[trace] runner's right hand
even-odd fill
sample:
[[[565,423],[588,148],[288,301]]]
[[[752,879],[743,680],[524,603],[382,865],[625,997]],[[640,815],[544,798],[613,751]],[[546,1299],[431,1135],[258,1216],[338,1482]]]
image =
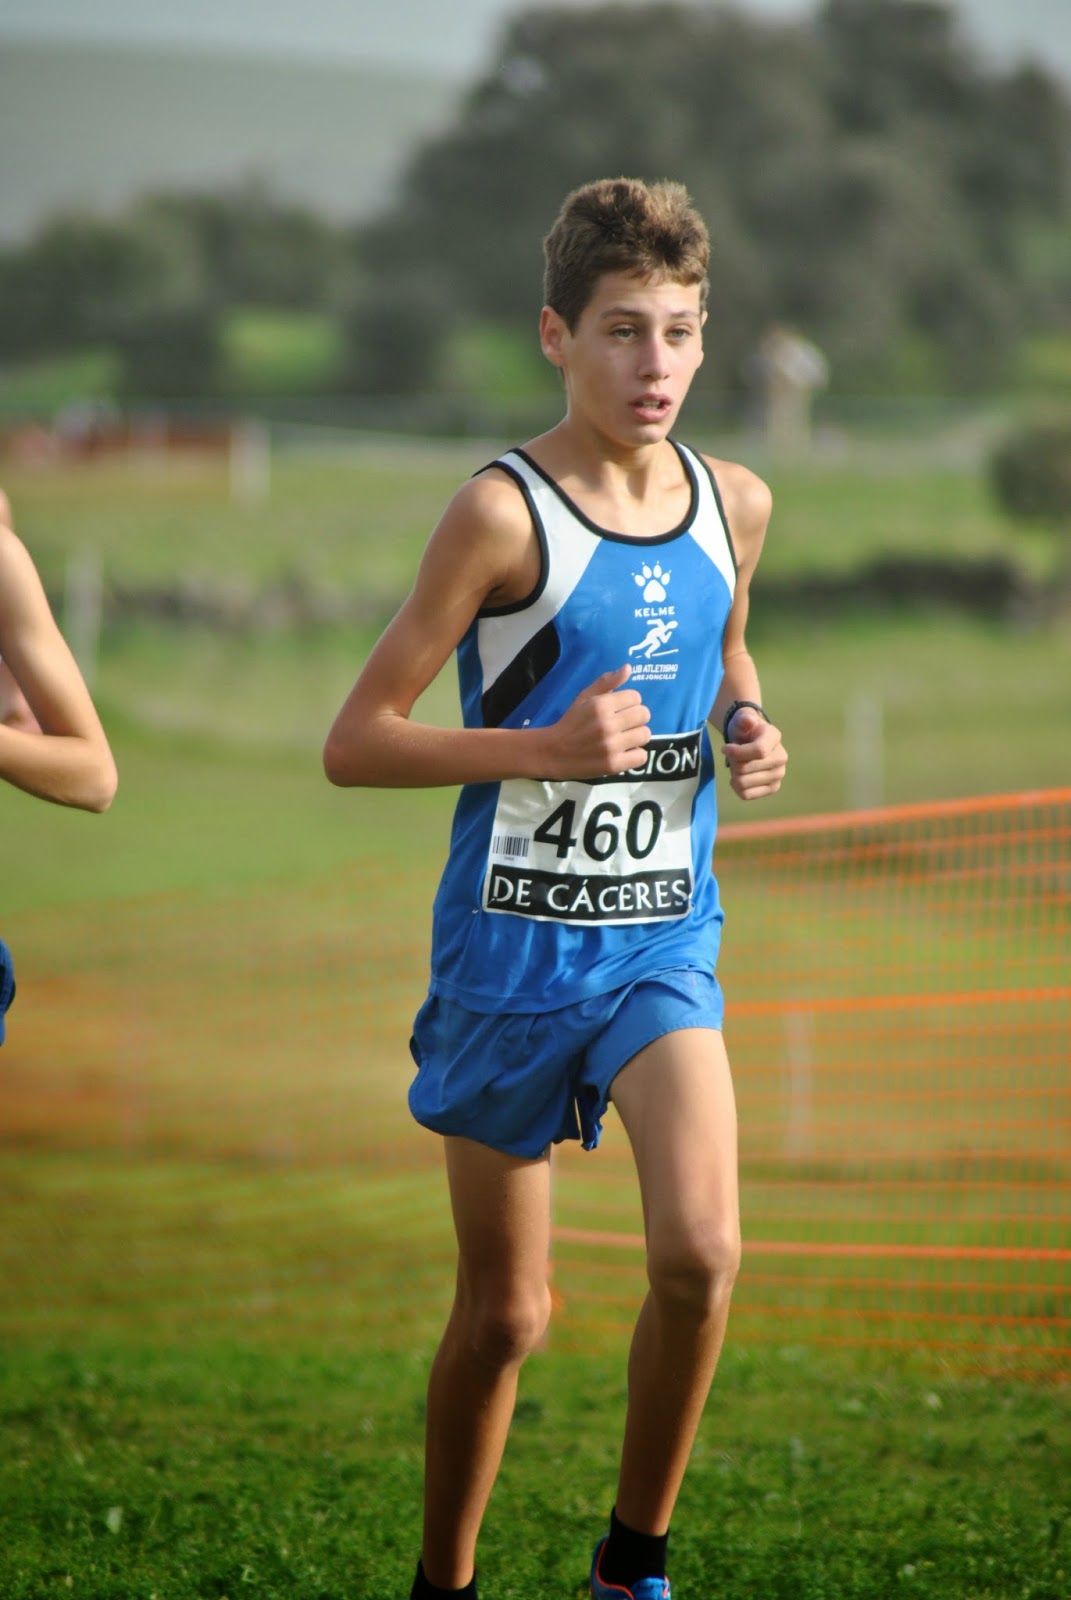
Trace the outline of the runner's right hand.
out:
[[[622,687],[631,673],[630,666],[626,664],[603,674],[579,694],[559,722],[546,729],[548,753],[547,777],[554,779],[584,779],[621,773],[644,763],[646,746],[650,739],[650,713],[638,691]]]

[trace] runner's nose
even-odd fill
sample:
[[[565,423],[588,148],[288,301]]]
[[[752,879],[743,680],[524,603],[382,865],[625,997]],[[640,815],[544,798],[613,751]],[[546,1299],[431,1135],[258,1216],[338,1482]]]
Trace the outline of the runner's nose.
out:
[[[666,378],[669,374],[669,365],[666,351],[661,340],[655,335],[645,341],[641,354],[640,374],[646,379],[659,380]]]

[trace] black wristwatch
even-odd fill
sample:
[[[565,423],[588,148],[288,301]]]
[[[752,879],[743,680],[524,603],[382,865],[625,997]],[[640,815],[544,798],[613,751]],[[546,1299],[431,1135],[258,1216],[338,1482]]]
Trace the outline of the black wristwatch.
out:
[[[729,707],[724,718],[722,731],[725,742],[730,742],[728,732],[729,726],[734,716],[741,709],[746,708],[755,709],[765,722],[770,720],[761,704],[748,700],[734,700]]]

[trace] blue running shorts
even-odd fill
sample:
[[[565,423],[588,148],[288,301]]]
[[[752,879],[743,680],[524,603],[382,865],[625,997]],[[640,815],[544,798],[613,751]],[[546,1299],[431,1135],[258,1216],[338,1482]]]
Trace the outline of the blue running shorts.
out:
[[[724,1006],[720,985],[714,975],[691,969],[671,969],[568,1006],[543,1012],[490,1014],[476,1012],[431,993],[416,1017],[410,1047],[418,1070],[409,1092],[409,1108],[418,1123],[440,1134],[462,1136],[524,1159],[538,1159],[550,1144],[578,1138],[587,1151],[597,1147],[614,1077],[638,1051],[669,1032],[692,1028],[722,1029]]]
[[[0,939],[0,1045],[4,1042],[6,1013],[14,998],[16,990],[13,961],[7,945]]]

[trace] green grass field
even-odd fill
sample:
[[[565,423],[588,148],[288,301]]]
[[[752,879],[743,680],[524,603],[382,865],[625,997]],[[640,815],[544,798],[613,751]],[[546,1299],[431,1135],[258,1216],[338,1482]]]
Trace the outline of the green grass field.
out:
[[[443,495],[481,458],[470,446],[404,451],[380,445],[352,459],[280,459],[266,508],[232,507],[219,469],[8,476],[21,528],[55,588],[72,548],[96,549],[107,579],[136,585],[198,574],[263,585],[294,569],[370,601],[361,626],[255,636],[126,624],[104,634],[97,690],[120,760],[121,793],[106,818],[67,814],[5,791],[4,935],[18,952],[20,987],[0,1061],[0,1418],[0,1597],[86,1596],[90,1600],[405,1600],[418,1541],[423,1382],[451,1289],[451,1237],[436,1146],[405,1115],[408,1022],[426,979],[428,902],[446,842],[452,796],[333,792],[319,773],[318,745],[376,626],[400,594]],[[672,1535],[674,1593],[685,1600],[1063,1599],[1071,1587],[1071,1390],[1057,1382],[1024,1380],[1000,1353],[1013,1334],[993,1320],[985,1337],[998,1379],[972,1376],[954,1347],[921,1345],[893,1269],[824,1290],[815,1263],[756,1256],[746,1263],[727,1349]],[[920,607],[916,612],[753,631],[767,698],[794,754],[786,792],[765,817],[838,809],[846,802],[845,699],[863,688],[884,706],[886,799],[913,800],[1065,784],[1071,638],[1065,626],[1021,632]],[[561,1244],[555,1255],[559,1310],[546,1349],[532,1360],[482,1548],[481,1593],[490,1600],[583,1595],[587,1558],[612,1501],[628,1322],[643,1280],[638,1252]],[[962,1153],[948,1140],[972,1073],[981,1088],[1008,1080],[1003,1057],[903,1027],[874,1063],[887,1087],[882,1137],[923,1137],[934,1183],[926,1192],[858,1184],[819,1160],[786,1218],[783,1174],[757,1158],[786,1129],[769,1107],[776,1077],[740,1075],[751,1237],[980,1239],[993,1220],[956,1183]],[[968,472],[867,466],[779,473],[770,570],[845,570],[883,549],[1009,552],[1016,543]],[[965,985],[978,919],[962,908],[924,922],[911,904],[858,936],[853,897],[829,889],[820,944],[801,920],[773,947],[761,911],[780,880],[748,892],[745,861],[733,895],[739,938],[769,965],[742,969],[727,931],[727,986],[736,960],[740,1063],[775,1058],[779,1020],[747,1013],[802,963],[833,992],[866,988],[879,961],[887,989]],[[565,1226],[639,1231],[623,1136],[611,1117],[599,1156],[561,1160],[557,1207]],[[1067,919],[1055,904],[1048,924],[1019,922],[988,957],[1009,982],[1057,985],[1066,969]],[[1039,1243],[1066,1240],[1066,1170],[1059,1187],[1024,1169],[1002,1190],[1006,1229],[1030,1228]],[[1058,1142],[1060,1062],[1023,1067],[1034,1030],[1058,1015],[1036,1011],[1016,1037],[1021,1110],[1035,1094]],[[1068,1315],[1061,1268],[1041,1266],[1021,1288],[1028,1315]],[[845,1083],[861,1070],[850,1035],[832,1020],[816,1044]],[[958,1310],[992,1311],[999,1269],[979,1266]],[[946,1304],[945,1268],[922,1268],[917,1303]],[[845,1101],[843,1137],[851,1146],[868,1105],[855,1086]],[[428,715],[454,715],[450,682],[429,691]]]
[[[5,1595],[38,1598],[72,1592],[101,1600],[152,1596],[340,1600],[407,1595],[418,1539],[423,1372],[429,1349],[417,1339],[407,1352],[380,1350],[364,1340],[349,1349],[218,1335],[166,1344],[82,1340],[64,1349],[23,1347],[0,1374],[4,1546],[0,1566]],[[674,1594],[805,1600],[898,1596],[1029,1596],[1063,1600],[1068,1575],[1067,1405],[1040,1391],[856,1373],[798,1346],[769,1354],[729,1349],[686,1483],[671,1544]],[[481,1550],[481,1593],[504,1600],[583,1596],[589,1548],[607,1516],[623,1398],[622,1361],[615,1355],[554,1348],[532,1359]]]

